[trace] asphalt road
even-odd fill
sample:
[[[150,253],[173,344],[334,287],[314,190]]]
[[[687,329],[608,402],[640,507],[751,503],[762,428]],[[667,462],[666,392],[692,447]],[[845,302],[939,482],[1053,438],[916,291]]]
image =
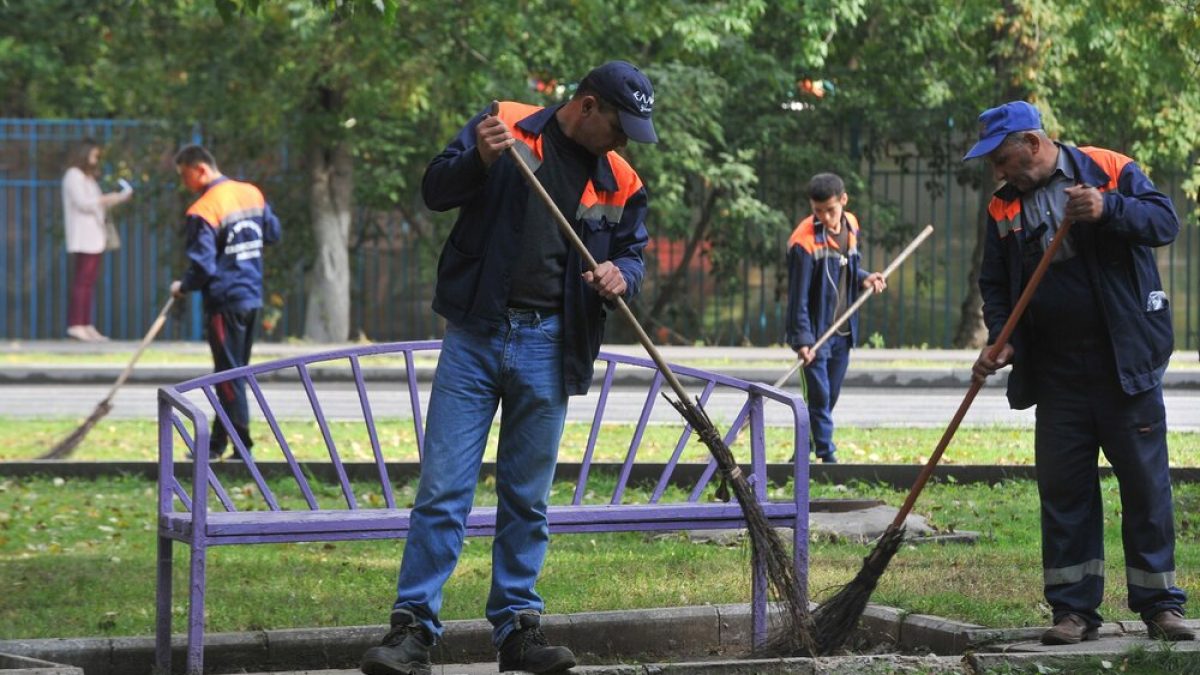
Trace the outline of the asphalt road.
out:
[[[870,427],[881,426],[945,427],[966,394],[953,388],[921,388],[875,387],[844,389],[834,415],[838,425]],[[84,417],[92,412],[111,385],[0,385],[0,417]],[[976,398],[963,423],[969,425],[1031,425],[1034,419],[1033,410],[1010,411],[1001,387],[985,387]],[[316,390],[324,414],[330,419],[363,419],[355,388],[347,383],[317,383]],[[156,386],[128,385],[119,390],[109,417],[153,419],[156,409]],[[1170,389],[1165,393],[1170,428],[1200,432],[1200,390]],[[313,419],[310,404],[302,388],[294,384],[264,385],[263,389],[277,417],[292,419]],[[635,421],[641,415],[646,396],[645,390],[617,390],[610,396],[604,421]],[[400,389],[376,389],[371,392],[371,406],[374,417],[412,418],[407,392]],[[715,395],[705,407],[720,428],[737,413],[744,398]],[[572,398],[568,414],[569,420],[590,422],[595,411],[595,394]],[[779,425],[790,421],[790,410],[769,402],[764,413],[768,424]],[[677,421],[677,413],[660,398],[653,407],[651,421]],[[252,415],[258,412],[252,400]]]

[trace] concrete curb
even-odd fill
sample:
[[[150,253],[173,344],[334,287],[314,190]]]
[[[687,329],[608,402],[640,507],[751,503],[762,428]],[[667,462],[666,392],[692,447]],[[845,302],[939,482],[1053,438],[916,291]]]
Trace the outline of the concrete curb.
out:
[[[37,659],[0,653],[0,675],[84,675],[83,671],[79,668],[71,666],[66,666]]]
[[[543,624],[548,634],[571,646],[583,662],[628,660],[632,658],[668,660],[703,655],[730,654],[746,650],[750,641],[750,605],[708,605],[673,608],[618,611],[544,616]],[[319,669],[356,667],[364,651],[379,642],[388,629],[384,625],[325,628],[272,630],[236,633],[212,633],[206,636],[205,672],[244,672],[251,670]],[[153,665],[155,640],[151,637],[116,637],[13,640],[0,641],[0,653],[80,667],[89,675],[122,675],[132,672],[149,672]],[[485,620],[445,621],[446,633],[433,655],[434,663],[469,663],[496,659],[491,642],[491,625]],[[181,670],[185,659],[185,636],[177,635],[172,638],[173,668]]]
[[[1035,641],[1044,628],[994,629],[878,605],[868,605],[852,640],[898,651],[902,653],[811,658],[739,659],[750,645],[750,606],[740,604],[615,611],[545,616],[543,626],[556,642],[570,645],[584,663],[618,662],[612,665],[583,665],[572,670],[583,675],[640,675],[797,674],[846,675],[871,672],[978,673],[1014,665],[1068,664],[1091,658],[1117,659],[1134,648],[1151,650],[1162,646],[1146,638],[1140,621],[1107,622],[1100,630],[1107,643],[1086,643],[1068,648],[1049,648],[1037,653],[1012,651],[1014,641]],[[241,673],[259,671],[313,671],[356,668],[362,653],[380,640],[387,630],[386,625],[324,628],[309,628],[209,634],[206,639],[205,671],[209,673]],[[17,671],[21,675],[115,675],[149,672],[153,664],[153,637],[116,637],[13,640],[0,641],[0,673],[6,663],[45,664]],[[483,620],[448,621],[442,643],[434,650],[433,661],[444,672],[479,671],[494,663],[490,624]],[[184,637],[176,634],[172,641],[174,672],[182,670],[185,654]]]
[[[741,604],[616,611],[544,616],[545,631],[574,650],[582,662],[675,660],[708,656],[718,661],[661,664],[657,666],[591,666],[579,672],[600,673],[853,673],[873,657],[826,657],[818,669],[812,659],[739,660],[733,656],[750,649],[750,605]],[[363,652],[378,643],[388,628],[381,625],[208,634],[206,638],[205,672],[243,672],[253,670],[355,668]],[[154,641],[152,637],[116,637],[13,640],[0,642],[0,652],[83,668],[87,675],[119,675],[131,672],[148,672],[153,664]],[[894,608],[870,605],[864,613],[857,638],[906,650],[930,651],[939,656],[961,653],[962,635],[982,627],[921,615],[910,615]],[[445,636],[433,655],[435,664],[488,662],[494,660],[490,624],[483,620],[447,621]],[[172,639],[173,667],[181,670],[185,656],[185,638],[178,634]]]

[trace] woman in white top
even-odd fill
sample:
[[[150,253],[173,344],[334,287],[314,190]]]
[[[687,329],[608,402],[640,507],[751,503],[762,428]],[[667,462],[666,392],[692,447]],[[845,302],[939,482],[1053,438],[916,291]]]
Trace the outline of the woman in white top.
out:
[[[106,213],[109,208],[130,199],[133,190],[123,180],[121,192],[102,193],[96,179],[99,174],[101,147],[96,141],[86,137],[72,153],[62,184],[62,192],[67,252],[73,257],[73,278],[69,298],[67,336],[83,341],[99,341],[108,340],[92,324],[92,306],[101,257],[106,249]]]

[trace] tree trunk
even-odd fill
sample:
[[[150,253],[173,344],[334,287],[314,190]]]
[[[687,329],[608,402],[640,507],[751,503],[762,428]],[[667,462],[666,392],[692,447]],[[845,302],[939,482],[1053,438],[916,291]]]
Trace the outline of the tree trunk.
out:
[[[317,143],[310,156],[310,185],[311,203],[310,212],[316,248],[314,262],[307,280],[308,287],[304,334],[306,339],[316,342],[334,342],[347,340],[350,336],[350,272],[348,251],[353,199],[352,159],[345,141],[337,141],[331,147]]]
[[[1045,47],[1037,31],[1038,22],[1027,16],[1029,9],[1012,0],[1001,2],[999,21],[994,26],[995,35],[992,43],[1005,46],[995,51],[990,59],[995,73],[995,80],[1002,85],[1003,96],[1002,101],[1025,100],[1032,90],[1028,79],[1041,71],[1041,50]],[[981,348],[986,345],[987,331],[983,321],[982,304],[978,283],[982,263],[986,222],[986,210],[992,191],[990,172],[984,171],[980,183],[980,197],[975,244],[972,255],[968,293],[961,306],[962,312],[954,343],[960,347]]]
[[[971,265],[968,277],[968,290],[961,306],[960,320],[954,339],[954,345],[961,348],[975,348],[980,349],[986,345],[987,331],[983,318],[981,296],[978,283],[982,262],[985,237],[987,205],[990,200],[990,193],[985,187],[980,189],[978,201],[975,242],[971,257]]]

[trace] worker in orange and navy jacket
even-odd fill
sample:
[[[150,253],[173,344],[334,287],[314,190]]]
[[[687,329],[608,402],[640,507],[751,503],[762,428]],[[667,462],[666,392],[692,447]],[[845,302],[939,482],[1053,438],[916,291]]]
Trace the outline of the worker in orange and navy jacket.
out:
[[[848,199],[843,180],[833,173],[821,173],[809,180],[808,193],[812,213],[795,228],[787,245],[788,297],[785,340],[805,366],[803,373],[811,434],[812,450],[823,463],[836,463],[836,445],[833,439],[834,426],[832,415],[848,365],[850,349],[857,343],[858,317],[853,316],[828,340],[814,352],[815,343],[858,297],[860,289],[871,287],[879,293],[887,287],[882,273],[871,273],[861,268],[858,241],[860,232],[857,218],[845,209]]]
[[[492,583],[486,607],[501,671],[562,672],[576,663],[568,647],[549,645],[539,626],[544,602],[534,588],[549,543],[546,507],[570,395],[587,393],[604,328],[608,301],[633,298],[643,280],[647,191],[637,173],[617,151],[630,139],[651,144],[658,139],[650,119],[654,100],[650,80],[632,64],[615,60],[591,70],[568,102],[547,108],[505,101],[476,115],[428,166],[421,189],[427,205],[437,211],[459,208],[458,218],[441,253],[433,308],[448,321],[429,403],[420,482],[399,573],[388,636],[364,655],[361,669],[371,675],[429,672],[430,652],[443,630],[439,617],[443,586],[456,565],[489,431],[498,406],[502,411],[497,452],[497,532],[493,545]],[[585,272],[581,255],[569,244],[543,200],[527,185],[509,149],[529,165],[599,266]]]
[[[175,159],[177,169],[187,190],[202,194],[186,213],[186,250],[189,264],[182,278],[172,283],[171,292],[177,298],[190,291],[201,291],[203,303],[205,333],[214,362],[214,371],[219,372],[247,365],[250,359],[256,322],[263,298],[263,246],[279,241],[281,234],[280,224],[260,190],[248,183],[231,180],[221,174],[211,153],[200,145],[190,145],[180,150]],[[223,411],[218,411],[213,422],[209,450],[210,458],[220,458],[228,447],[231,429],[236,433],[234,457],[250,451],[249,412],[244,380],[221,383],[216,390]]]
[[[1195,632],[1182,620],[1186,593],[1175,584],[1174,529],[1162,380],[1174,344],[1170,305],[1159,276],[1154,249],[1172,243],[1181,227],[1170,199],[1159,191],[1131,158],[1109,150],[1055,143],[1042,131],[1040,113],[1030,104],[1019,100],[983,112],[981,138],[963,160],[985,156],[1001,186],[988,207],[984,256],[979,281],[990,344],[995,342],[1032,273],[1065,218],[1073,224],[1008,342],[994,360],[984,348],[973,369],[978,380],[1011,363],[1007,394],[1013,409],[1037,405],[1034,446],[1041,510],[1044,593],[1055,624],[1041,635],[1045,644],[1069,644],[1097,638],[1104,584],[1104,513],[1097,463],[1102,448],[1119,483],[1126,586],[1129,608],[1141,615],[1152,637],[1191,641]]]

